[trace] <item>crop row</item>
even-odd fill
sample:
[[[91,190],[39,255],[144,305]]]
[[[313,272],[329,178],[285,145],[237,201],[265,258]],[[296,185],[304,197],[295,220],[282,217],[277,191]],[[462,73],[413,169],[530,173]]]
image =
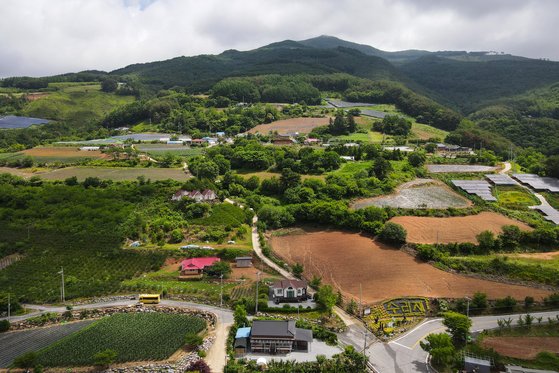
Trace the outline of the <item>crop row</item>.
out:
[[[205,328],[205,321],[198,317],[192,316],[156,313],[135,313],[131,314],[117,314],[101,319],[88,327],[70,336],[63,339],[40,352],[38,362],[45,366],[80,366],[91,365],[95,362],[93,357],[96,353],[109,349],[114,350],[117,354],[117,362],[153,360],[164,360],[170,356],[183,345],[185,335],[189,333],[198,333]]]

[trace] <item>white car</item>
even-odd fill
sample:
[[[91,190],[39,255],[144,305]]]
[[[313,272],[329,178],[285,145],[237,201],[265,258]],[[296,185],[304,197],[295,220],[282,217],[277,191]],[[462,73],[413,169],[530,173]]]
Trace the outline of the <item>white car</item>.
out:
[[[237,243],[233,240],[231,240],[226,243],[230,244],[234,244]]]

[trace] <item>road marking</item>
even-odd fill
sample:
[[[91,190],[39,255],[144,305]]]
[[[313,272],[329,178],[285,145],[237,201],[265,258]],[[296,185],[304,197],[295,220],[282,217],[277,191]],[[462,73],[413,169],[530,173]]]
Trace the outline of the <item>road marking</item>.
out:
[[[446,330],[443,328],[439,328],[437,329],[436,329],[427,333],[424,335],[419,339],[415,342],[412,348],[413,349],[415,349],[418,344],[429,335],[432,334],[444,331]]]
[[[443,320],[440,318],[436,318],[438,319],[434,319],[421,323],[415,327],[404,335],[394,340],[393,342],[395,342],[403,338],[408,336],[418,329],[418,328],[423,327],[423,326],[433,322],[439,321]]]
[[[390,343],[398,345],[407,349],[411,350],[413,349],[409,347],[394,341],[392,341],[388,343],[390,344]]]

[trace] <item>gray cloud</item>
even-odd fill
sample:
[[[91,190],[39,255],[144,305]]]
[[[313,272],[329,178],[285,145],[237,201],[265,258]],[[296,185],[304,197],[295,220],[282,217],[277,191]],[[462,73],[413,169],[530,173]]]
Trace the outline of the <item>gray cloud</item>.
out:
[[[416,49],[439,50],[495,50],[537,58],[543,57],[559,60],[559,46],[555,36],[559,2],[552,0],[300,0],[83,0],[2,0],[0,7],[3,16],[0,25],[0,76],[25,75],[39,76],[88,69],[112,70],[130,64],[205,53],[219,53],[226,49],[246,50],[284,39],[298,40],[326,34],[388,50]]]

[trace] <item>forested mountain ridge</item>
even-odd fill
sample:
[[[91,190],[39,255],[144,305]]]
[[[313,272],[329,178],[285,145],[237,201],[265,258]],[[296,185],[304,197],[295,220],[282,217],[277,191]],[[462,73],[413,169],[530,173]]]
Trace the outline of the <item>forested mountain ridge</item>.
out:
[[[312,48],[293,41],[275,43],[253,50],[244,52],[229,50],[217,55],[204,55],[192,57],[178,57],[170,60],[132,65],[111,72],[112,75],[131,75],[139,77],[146,84],[160,88],[169,88],[175,86],[184,86],[190,91],[206,91],[220,80],[227,77],[275,74],[287,75],[294,74],[316,74],[345,73],[364,78],[375,80],[393,80],[402,81],[407,79],[394,66],[384,59],[379,57],[366,55],[354,49],[340,47],[333,49]]]

